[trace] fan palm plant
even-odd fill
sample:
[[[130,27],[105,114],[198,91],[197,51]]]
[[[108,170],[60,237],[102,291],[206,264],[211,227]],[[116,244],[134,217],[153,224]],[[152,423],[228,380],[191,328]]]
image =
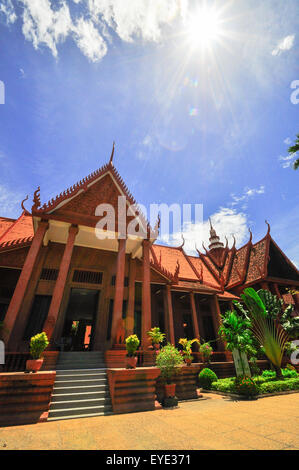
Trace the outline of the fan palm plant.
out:
[[[248,309],[252,324],[251,327],[253,333],[263,348],[265,353],[275,370],[278,378],[282,379],[281,364],[284,352],[289,339],[287,333],[276,318],[269,316],[264,302],[263,301],[263,296],[261,296],[252,288],[247,288],[241,296]]]

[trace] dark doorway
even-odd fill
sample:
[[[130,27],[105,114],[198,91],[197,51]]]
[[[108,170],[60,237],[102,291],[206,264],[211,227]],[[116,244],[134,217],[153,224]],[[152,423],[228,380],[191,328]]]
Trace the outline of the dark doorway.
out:
[[[90,289],[72,288],[69,300],[64,327],[63,335],[65,346],[65,350],[78,351],[87,351],[92,349],[93,338],[94,334],[94,329],[96,322],[96,317],[99,295],[99,291]]]

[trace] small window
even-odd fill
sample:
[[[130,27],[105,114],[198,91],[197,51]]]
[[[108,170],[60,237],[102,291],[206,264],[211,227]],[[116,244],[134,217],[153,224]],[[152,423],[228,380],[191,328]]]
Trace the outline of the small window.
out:
[[[103,274],[102,272],[91,271],[79,270],[75,270],[73,276],[73,282],[83,283],[94,284],[102,284],[102,280]]]
[[[56,281],[58,276],[58,269],[47,268],[43,268],[41,274],[40,279],[43,280],[52,281]]]

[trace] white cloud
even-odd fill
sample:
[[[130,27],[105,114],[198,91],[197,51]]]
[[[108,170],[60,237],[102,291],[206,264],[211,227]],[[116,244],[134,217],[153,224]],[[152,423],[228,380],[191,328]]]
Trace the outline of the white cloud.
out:
[[[11,24],[15,22],[17,18],[14,7],[11,0],[2,0],[1,4],[0,5],[0,13],[2,13],[5,15],[7,24]]]
[[[247,217],[245,213],[236,211],[235,209],[221,207],[218,211],[211,215],[212,224],[221,241],[225,244],[225,237],[227,237],[231,247],[233,241],[232,235],[234,235],[238,246],[245,242],[248,237]],[[173,234],[170,240],[165,236],[158,239],[161,241],[174,246],[178,246],[182,241],[182,234],[185,240],[184,250],[189,254],[196,254],[195,246],[203,253],[202,242],[208,250],[210,232],[210,225],[208,220],[206,220],[201,223],[189,223],[184,225],[182,232]]]
[[[73,29],[76,43],[85,56],[89,58],[93,62],[99,61],[106,55],[107,51],[107,47],[106,43],[103,38],[95,27],[91,21],[87,21],[82,18],[80,18]]]
[[[292,142],[290,138],[288,136],[284,141],[285,144],[287,145],[291,145]]]
[[[52,52],[55,57],[57,56],[57,44],[64,41],[71,31],[72,29],[72,21],[70,15],[69,9],[65,2],[62,2],[59,9],[52,10],[50,0],[21,0],[24,6],[23,19],[23,33],[26,39],[32,42],[34,47],[38,49],[41,44],[46,45]]]
[[[286,156],[279,156],[278,160],[282,161],[282,168],[288,168],[292,165],[293,161],[297,154],[297,152],[296,152]]]
[[[161,39],[164,26],[173,23],[178,18],[184,18],[189,0],[165,0],[161,3],[154,0],[130,0],[130,4],[122,0],[75,0],[71,2],[67,0],[59,0],[55,2],[48,0],[19,0],[23,5],[23,33],[26,39],[32,42],[35,49],[45,46],[50,49],[54,57],[58,56],[57,46],[65,41],[67,37],[72,37],[79,48],[88,59],[94,62],[102,59],[107,52],[107,42],[111,41],[110,31],[118,35],[121,40],[128,42],[138,40],[156,42]],[[14,22],[17,18],[11,0],[5,0],[0,9],[7,16],[7,22]],[[71,15],[73,4],[81,4],[80,13],[73,19]]]
[[[259,188],[245,188],[243,194],[240,196],[238,196],[233,193],[231,195],[233,202],[230,203],[231,206],[235,206],[241,202],[243,201],[246,202],[251,198],[255,196],[255,195],[264,194],[265,192],[265,186],[261,184]],[[245,208],[248,206],[243,206],[241,207]]]
[[[293,46],[295,38],[295,35],[289,35],[279,41],[275,49],[273,49],[272,54],[274,56],[280,55],[283,51],[288,50],[290,50]]]
[[[184,10],[184,5],[187,1],[169,0],[163,0],[163,3],[156,0],[130,0],[129,4],[123,0],[88,0],[90,14],[100,22],[104,20],[109,27],[113,29],[122,40],[130,42],[135,38],[140,38],[146,41],[157,41],[161,38],[162,26],[173,21],[178,14],[182,14]]]
[[[21,212],[21,201],[25,198],[20,194],[16,193],[14,189],[13,192],[4,185],[0,185],[0,200],[1,216],[6,217],[18,217]]]

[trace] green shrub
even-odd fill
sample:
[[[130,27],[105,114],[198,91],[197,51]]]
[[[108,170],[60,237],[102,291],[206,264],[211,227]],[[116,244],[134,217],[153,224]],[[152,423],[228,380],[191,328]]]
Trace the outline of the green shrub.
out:
[[[235,379],[235,389],[238,394],[246,396],[256,396],[259,392],[259,390],[255,382],[251,377],[245,376],[240,376]]]
[[[211,385],[211,390],[216,390],[222,392],[235,392],[235,382],[234,378],[224,378],[226,379],[221,379],[213,382]]]
[[[299,390],[299,378],[289,378],[291,379],[287,379],[280,381],[274,381],[266,382],[260,385],[259,386],[259,392],[262,394],[267,393],[271,393],[283,391],[294,390]]]
[[[135,356],[136,351],[140,343],[139,339],[138,339],[137,335],[131,335],[127,337],[125,341],[126,342],[127,356],[131,357],[134,356]]]
[[[30,354],[33,359],[40,359],[42,354],[49,344],[49,342],[47,336],[45,332],[43,332],[31,337],[30,344]]]
[[[283,378],[287,379],[290,378],[295,378],[299,377],[299,375],[295,370],[287,368],[283,369],[282,370],[282,374]],[[270,370],[264,370],[262,374],[262,377],[266,379],[268,380],[266,381],[276,381],[276,374],[274,371]]]
[[[161,377],[166,383],[171,384],[173,380],[174,375],[178,373],[180,369],[179,367],[184,363],[182,356],[178,350],[178,349],[169,343],[163,347],[157,356],[156,361],[156,365],[161,371]]]
[[[199,386],[200,387],[208,390],[212,388],[211,387],[212,383],[218,380],[218,378],[216,374],[210,369],[208,368],[204,368],[199,374],[198,378]]]

